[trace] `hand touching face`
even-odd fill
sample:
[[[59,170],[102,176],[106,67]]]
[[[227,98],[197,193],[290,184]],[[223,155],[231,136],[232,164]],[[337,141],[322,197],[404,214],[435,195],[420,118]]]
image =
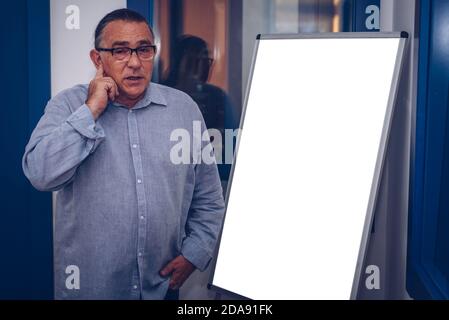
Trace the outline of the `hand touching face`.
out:
[[[116,101],[130,107],[134,106],[144,95],[152,76],[153,66],[154,59],[143,59],[134,51],[124,59],[120,59],[120,56],[110,51],[105,51],[91,50],[91,58],[97,68],[102,64],[105,76],[112,78],[117,86],[119,94]],[[100,43],[101,48],[107,49],[127,47],[133,49],[147,45],[153,45],[154,41],[153,37],[146,23],[117,20],[109,23],[103,30]]]
[[[103,66],[100,64],[98,68],[94,79],[90,82],[88,92],[88,97],[86,101],[86,105],[90,108],[95,120],[100,116],[105,109],[109,100],[114,101],[119,94],[118,88],[114,80],[110,77],[105,77],[104,74]]]

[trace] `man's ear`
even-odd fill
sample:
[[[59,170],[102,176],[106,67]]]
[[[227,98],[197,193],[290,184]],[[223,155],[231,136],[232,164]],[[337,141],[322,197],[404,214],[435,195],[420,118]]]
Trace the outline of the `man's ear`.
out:
[[[93,49],[90,52],[90,57],[92,61],[96,68],[97,70],[99,67],[102,63],[100,54],[97,50]]]

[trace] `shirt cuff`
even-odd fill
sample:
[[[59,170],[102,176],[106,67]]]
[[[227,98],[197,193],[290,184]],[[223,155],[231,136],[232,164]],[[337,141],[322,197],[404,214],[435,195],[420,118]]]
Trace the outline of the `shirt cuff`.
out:
[[[80,108],[78,108],[75,112],[71,114],[67,121],[72,127],[82,135],[90,139],[95,140],[100,139],[105,137],[104,131],[100,125],[96,123],[92,113],[87,105],[83,104]]]
[[[183,242],[181,252],[182,256],[195,265],[195,267],[201,271],[204,271],[208,266],[210,262],[212,257],[208,254],[206,250],[199,245],[191,238],[187,236]]]

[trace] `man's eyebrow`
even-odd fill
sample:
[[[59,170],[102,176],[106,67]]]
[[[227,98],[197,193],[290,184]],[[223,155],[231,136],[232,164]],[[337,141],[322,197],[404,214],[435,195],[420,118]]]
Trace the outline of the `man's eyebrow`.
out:
[[[129,42],[127,41],[115,41],[112,43],[112,47],[117,46],[128,46],[129,44]]]
[[[142,45],[152,45],[153,43],[149,40],[141,40],[137,42],[139,43],[137,44]]]
[[[115,41],[112,43],[112,47],[117,46],[128,46],[131,44],[127,41]],[[149,40],[148,40],[144,39],[146,40],[141,40],[136,43],[139,45],[152,45],[153,43]]]

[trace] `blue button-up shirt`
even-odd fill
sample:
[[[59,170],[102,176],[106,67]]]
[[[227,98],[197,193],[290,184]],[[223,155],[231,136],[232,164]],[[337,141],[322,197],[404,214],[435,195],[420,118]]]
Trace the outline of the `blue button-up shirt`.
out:
[[[131,109],[111,102],[96,122],[86,103],[88,85],[79,85],[60,93],[48,102],[44,114],[32,134],[23,158],[23,171],[35,188],[44,191],[57,191],[54,224],[54,251],[55,295],[57,299],[163,299],[168,288],[169,279],[159,275],[159,271],[180,253],[202,271],[206,268],[212,257],[223,218],[224,206],[221,186],[216,164],[202,161],[201,154],[210,144],[207,137],[195,142],[194,126],[200,124],[202,133],[206,130],[202,116],[197,106],[189,96],[175,89],[151,83],[142,99]],[[179,164],[170,157],[181,152],[190,160]]]

